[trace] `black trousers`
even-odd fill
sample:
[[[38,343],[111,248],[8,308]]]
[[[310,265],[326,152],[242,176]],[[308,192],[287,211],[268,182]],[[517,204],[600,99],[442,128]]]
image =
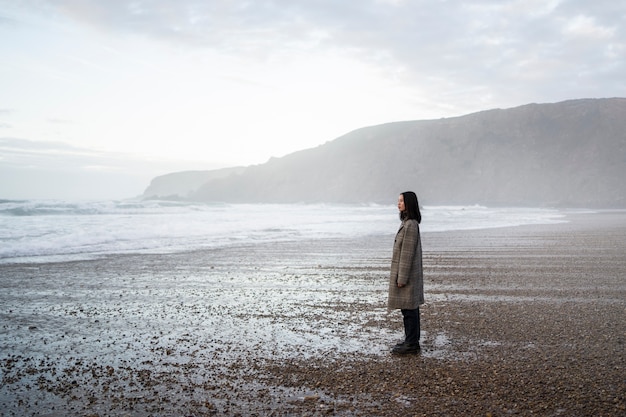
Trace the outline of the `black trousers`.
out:
[[[420,336],[420,318],[419,307],[415,309],[400,309],[403,315],[403,319],[405,334],[405,343],[410,344],[419,344]]]

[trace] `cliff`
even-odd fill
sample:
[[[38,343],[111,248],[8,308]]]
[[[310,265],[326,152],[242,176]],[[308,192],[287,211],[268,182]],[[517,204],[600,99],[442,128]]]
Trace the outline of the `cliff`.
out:
[[[213,175],[192,185],[182,177],[168,191],[190,200],[234,202],[336,202],[341,203],[394,202],[401,191],[414,190],[423,204],[470,204],[528,206],[602,207],[626,207],[626,98],[573,100],[552,104],[532,104],[505,110],[490,110],[459,117],[430,120],[398,122],[358,129],[323,145],[270,160],[264,164],[242,168],[224,175]]]
[[[216,170],[202,171],[188,171],[178,172],[162,175],[154,178],[143,194],[144,199],[166,199],[183,200],[187,199],[204,184],[213,179],[222,179],[232,175],[240,174],[246,169],[242,167],[235,167]]]

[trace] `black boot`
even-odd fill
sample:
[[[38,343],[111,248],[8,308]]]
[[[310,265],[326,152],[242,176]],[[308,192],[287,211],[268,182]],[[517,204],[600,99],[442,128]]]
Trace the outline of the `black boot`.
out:
[[[421,349],[419,344],[414,344],[402,343],[404,344],[399,344],[394,347],[391,352],[393,354],[401,355],[408,354],[415,354],[420,353]]]

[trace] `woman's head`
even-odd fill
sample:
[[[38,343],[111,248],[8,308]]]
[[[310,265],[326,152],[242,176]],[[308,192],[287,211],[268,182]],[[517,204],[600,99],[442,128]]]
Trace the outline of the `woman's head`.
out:
[[[421,215],[418,201],[417,197],[415,193],[411,191],[407,191],[400,194],[398,201],[398,207],[400,211],[400,220],[414,219],[421,223]]]

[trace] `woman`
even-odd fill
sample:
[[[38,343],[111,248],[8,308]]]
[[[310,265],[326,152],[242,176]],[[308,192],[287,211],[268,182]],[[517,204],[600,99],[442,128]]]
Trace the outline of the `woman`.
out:
[[[420,326],[419,305],[424,304],[423,283],[422,254],[419,225],[422,220],[417,197],[414,192],[408,191],[401,194],[398,199],[398,208],[402,222],[396,236],[393,250],[389,288],[388,309],[401,309],[405,333],[405,340],[394,347],[391,353],[398,354],[419,353]]]

